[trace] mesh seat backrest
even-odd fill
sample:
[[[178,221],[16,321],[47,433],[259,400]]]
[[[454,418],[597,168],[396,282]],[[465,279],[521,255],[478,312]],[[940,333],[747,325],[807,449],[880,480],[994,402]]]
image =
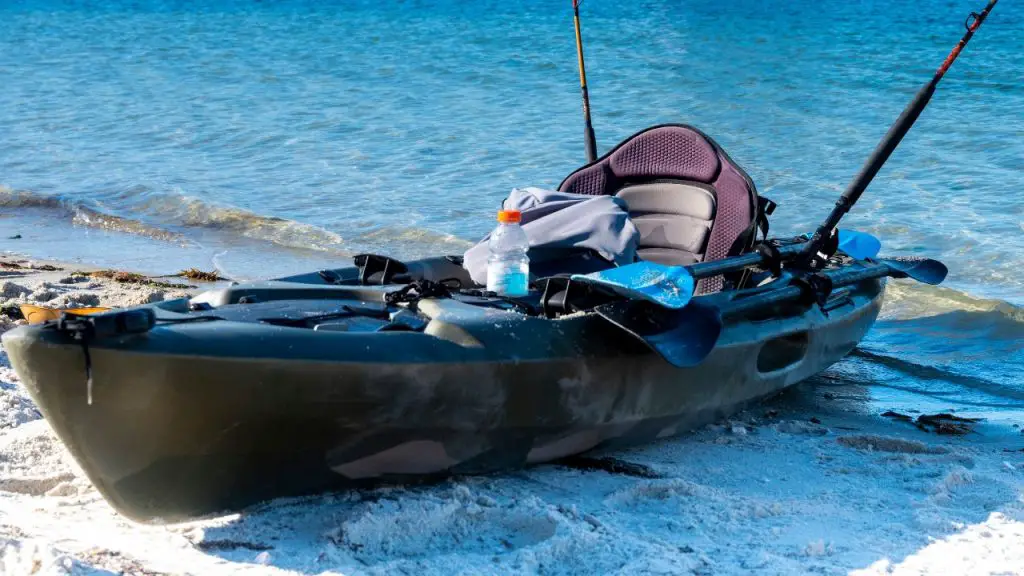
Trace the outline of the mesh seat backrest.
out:
[[[640,233],[638,255],[641,259],[673,265],[721,259],[749,248],[754,239],[758,201],[756,189],[750,177],[710,138],[690,125],[668,124],[651,127],[626,139],[596,161],[573,172],[559,186],[560,191],[597,195],[616,195],[625,200],[632,220]],[[700,280],[696,292],[704,293],[722,290],[722,276]]]

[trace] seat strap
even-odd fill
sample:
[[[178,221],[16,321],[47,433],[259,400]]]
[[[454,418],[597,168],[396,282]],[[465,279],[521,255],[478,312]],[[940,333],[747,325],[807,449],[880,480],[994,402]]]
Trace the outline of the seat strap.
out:
[[[758,204],[756,218],[757,225],[762,234],[762,239],[767,240],[769,228],[769,221],[768,216],[772,215],[778,204],[765,196],[758,196]]]

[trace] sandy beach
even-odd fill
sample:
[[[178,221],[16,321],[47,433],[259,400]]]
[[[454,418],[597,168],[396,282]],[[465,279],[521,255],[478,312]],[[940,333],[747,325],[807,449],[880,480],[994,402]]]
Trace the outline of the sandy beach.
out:
[[[746,412],[686,435],[647,446],[494,476],[458,478],[428,487],[376,489],[270,502],[243,513],[175,526],[139,525],[116,515],[81,473],[22,388],[4,353],[0,353],[0,570],[4,574],[512,574],[1024,574],[1024,439],[1016,422],[986,421],[969,426],[965,434],[939,434],[935,428],[881,415],[865,387],[829,372]],[[123,306],[186,295],[201,289],[156,287],[72,274],[87,267],[4,257],[1,304]],[[4,316],[1,330],[21,324]],[[185,284],[181,278],[160,278],[160,282]]]

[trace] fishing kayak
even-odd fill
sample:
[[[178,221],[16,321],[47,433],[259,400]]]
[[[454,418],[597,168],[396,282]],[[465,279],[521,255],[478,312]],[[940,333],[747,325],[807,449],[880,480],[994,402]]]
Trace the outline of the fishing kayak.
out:
[[[880,243],[863,235],[846,242],[836,234],[839,221],[854,205],[930,100],[937,84],[996,2],[991,0],[981,13],[972,13],[962,40],[895,122],[812,237],[768,240],[766,219],[774,204],[759,197],[749,176],[710,137],[687,125],[659,125],[635,134],[598,159],[590,120],[579,27],[578,3],[574,3],[589,162],[561,182],[559,193],[617,197],[604,208],[624,207],[639,237],[633,262],[614,270],[533,278],[528,296],[512,298],[481,290],[455,255],[403,263],[384,256],[361,255],[348,267],[217,288],[192,297],[91,314],[69,312],[3,333],[2,343],[25,387],[92,483],[118,512],[140,522],[177,522],[237,510],[271,498],[302,495],[384,481],[406,482],[504,470],[547,462],[599,448],[622,447],[670,437],[733,412],[821,372],[855,348],[877,319],[889,276],[938,285],[947,276],[945,265],[929,259],[875,259]],[[565,218],[555,242],[575,242],[586,219]]]
[[[740,310],[723,318],[716,338],[700,359],[687,366],[672,363],[599,313],[592,299],[573,309],[555,306],[538,291],[516,300],[477,290],[443,289],[438,281],[458,273],[457,258],[435,258],[400,264],[405,273],[383,282],[380,273],[368,275],[365,265],[217,288],[192,297],[20,327],[3,334],[3,344],[25,387],[92,483],[119,513],[141,522],[175,522],[238,509],[271,498],[312,493],[382,481],[416,481],[456,474],[487,473],[551,461],[593,449],[642,443],[688,431],[817,374],[852,350],[874,323],[883,300],[885,273],[864,274],[877,265],[837,255],[819,275],[832,276],[837,287],[818,305],[803,299],[783,299],[768,308],[742,305],[792,288],[786,275],[748,289],[695,296],[685,310]],[[679,318],[683,334],[704,329],[700,319]],[[602,301],[615,303],[618,297],[609,293]]]

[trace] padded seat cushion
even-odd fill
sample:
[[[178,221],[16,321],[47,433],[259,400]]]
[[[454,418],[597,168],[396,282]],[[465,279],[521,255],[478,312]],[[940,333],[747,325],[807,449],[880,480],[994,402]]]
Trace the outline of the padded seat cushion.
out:
[[[694,184],[671,182],[655,182],[627,186],[615,194],[626,202],[630,216],[640,235],[638,246],[638,257],[664,264],[692,263],[700,260],[705,251],[715,213],[715,198],[712,189]]]
[[[644,248],[637,250],[637,255],[640,260],[653,262],[664,265],[671,266],[683,266],[700,262],[693,253],[680,250],[660,248]]]
[[[626,186],[615,194],[626,202],[630,213],[639,214],[678,214],[709,221],[713,219],[715,214],[715,195],[709,185],[703,187],[693,184],[673,182],[656,182]]]

